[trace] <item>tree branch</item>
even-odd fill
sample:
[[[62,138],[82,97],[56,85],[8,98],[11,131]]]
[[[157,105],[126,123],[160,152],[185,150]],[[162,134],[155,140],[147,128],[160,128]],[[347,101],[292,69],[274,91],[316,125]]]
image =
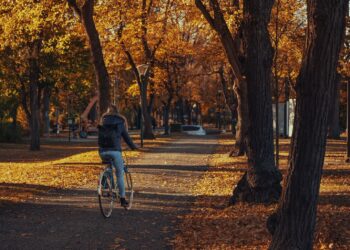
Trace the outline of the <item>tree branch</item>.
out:
[[[81,10],[78,5],[76,1],[77,0],[67,0],[68,5],[70,6],[79,17],[80,19],[82,15]]]
[[[216,24],[214,18],[212,17],[207,9],[201,0],[195,0],[196,7],[200,10],[207,21],[214,30],[217,30]]]
[[[121,47],[123,51],[127,57],[128,61],[132,68],[132,70],[135,76],[137,82],[140,87],[141,87],[142,83],[140,75],[135,62],[132,55],[131,54],[128,49],[127,49],[125,44],[123,40],[122,39],[122,33],[124,26],[124,24],[122,23],[119,28],[118,31],[118,37]]]

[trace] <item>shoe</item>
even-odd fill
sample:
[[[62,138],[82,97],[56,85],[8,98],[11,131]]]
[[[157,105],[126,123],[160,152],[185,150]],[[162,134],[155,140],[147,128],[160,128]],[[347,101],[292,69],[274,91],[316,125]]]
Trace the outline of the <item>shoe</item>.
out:
[[[128,207],[129,203],[127,202],[125,198],[120,198],[120,203],[122,207]]]

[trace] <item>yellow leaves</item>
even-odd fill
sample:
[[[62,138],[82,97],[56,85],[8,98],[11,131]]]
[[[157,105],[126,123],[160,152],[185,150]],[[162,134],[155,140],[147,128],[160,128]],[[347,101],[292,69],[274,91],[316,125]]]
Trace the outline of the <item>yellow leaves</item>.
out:
[[[198,196],[190,213],[182,217],[181,231],[174,240],[175,249],[259,249],[267,249],[271,238],[266,228],[267,217],[275,211],[276,205],[238,204],[232,207],[227,207],[228,200],[232,192],[234,185],[238,182],[247,166],[245,157],[232,158],[227,155],[234,141],[228,135],[220,138],[220,145],[210,161],[210,167],[203,177],[192,190],[193,194]],[[347,220],[350,214],[350,209],[348,205],[348,195],[350,188],[350,180],[348,172],[348,165],[344,165],[345,141],[329,141],[325,160],[326,164],[322,180],[316,233],[314,249],[347,249],[350,244],[350,232]],[[281,143],[286,145],[281,152],[283,156],[287,156],[289,140],[282,139]],[[284,161],[281,167],[285,171],[288,163]]]
[[[136,97],[140,95],[140,92],[139,87],[137,83],[132,83],[134,84],[131,84],[127,91],[128,94],[133,97]]]
[[[19,184],[24,183],[32,185],[50,186],[56,188],[71,188],[76,187],[95,188],[97,177],[103,166],[96,150],[87,152],[78,154],[56,160],[50,161],[46,161],[39,163],[28,162],[18,163],[0,163],[1,174],[0,175],[0,183],[15,183]],[[131,160],[139,155],[139,152],[126,152],[126,156]]]
[[[28,0],[23,0],[14,2],[11,9],[0,16],[0,30],[2,30],[0,37],[0,49],[8,46],[14,49],[20,48],[37,39],[45,40],[49,40],[53,38],[58,41],[63,29],[68,26],[71,26],[72,22],[67,16],[65,12],[67,11],[65,1],[60,2],[56,1],[41,1],[37,2]],[[47,44],[52,45],[52,43],[46,42],[45,45]],[[60,49],[61,44],[57,49]],[[4,6],[0,7],[4,9]]]

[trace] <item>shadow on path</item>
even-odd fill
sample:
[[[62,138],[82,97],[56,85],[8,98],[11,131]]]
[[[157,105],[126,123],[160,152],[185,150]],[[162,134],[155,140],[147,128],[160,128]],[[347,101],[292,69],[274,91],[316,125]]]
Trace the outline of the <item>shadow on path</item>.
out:
[[[104,219],[100,213],[95,190],[81,189],[56,189],[46,186],[23,184],[0,183],[0,195],[4,200],[0,201],[0,238],[1,248],[8,249],[106,249],[171,249],[173,236],[177,233],[178,216],[189,212],[190,208],[196,197],[191,194],[191,189],[202,176],[207,167],[210,156],[216,146],[216,138],[212,136],[205,137],[193,137],[179,138],[158,148],[144,154],[134,162],[130,168],[132,170],[135,183],[135,198],[132,210],[126,211],[116,206],[110,219]],[[9,201],[13,193],[21,198],[16,202]],[[88,167],[84,162],[81,167]],[[89,165],[96,165],[92,161]]]

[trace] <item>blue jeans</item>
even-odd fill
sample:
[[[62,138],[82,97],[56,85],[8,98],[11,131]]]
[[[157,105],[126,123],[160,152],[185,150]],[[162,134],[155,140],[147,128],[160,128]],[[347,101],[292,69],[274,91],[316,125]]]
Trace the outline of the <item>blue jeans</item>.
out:
[[[119,193],[120,197],[124,198],[125,196],[124,176],[124,162],[122,157],[122,153],[119,151],[105,151],[103,152],[99,152],[99,154],[102,160],[113,159],[113,165],[116,169],[117,180],[117,184],[119,189]]]

